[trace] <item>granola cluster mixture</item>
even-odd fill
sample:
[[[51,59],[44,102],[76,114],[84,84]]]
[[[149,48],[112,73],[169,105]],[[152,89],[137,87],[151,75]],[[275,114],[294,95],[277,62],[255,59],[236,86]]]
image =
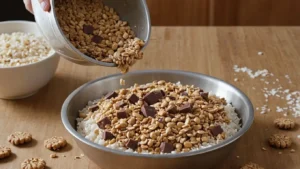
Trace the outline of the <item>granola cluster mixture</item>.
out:
[[[58,0],[55,5],[55,9],[58,21],[65,35],[76,48],[83,53],[99,61],[115,63],[124,74],[128,71],[129,67],[133,65],[137,60],[142,59],[143,55],[141,49],[144,45],[144,41],[136,37],[126,21],[121,21],[120,18],[114,9],[104,5],[101,0]]]
[[[226,110],[227,103],[224,98],[219,98],[215,96],[210,96],[208,93],[197,87],[172,83],[163,81],[155,81],[145,85],[135,85],[131,88],[123,89],[108,93],[106,96],[88,106],[79,113],[80,117],[78,120],[78,131],[89,139],[100,144],[111,148],[122,147],[124,151],[132,150],[141,153],[150,153],[155,154],[177,152],[187,152],[205,146],[216,144],[230,136],[224,132],[224,128],[233,122],[235,124],[233,133],[238,131],[240,127],[238,118],[233,107],[231,107],[235,117],[229,116]],[[98,127],[91,130],[93,125]]]

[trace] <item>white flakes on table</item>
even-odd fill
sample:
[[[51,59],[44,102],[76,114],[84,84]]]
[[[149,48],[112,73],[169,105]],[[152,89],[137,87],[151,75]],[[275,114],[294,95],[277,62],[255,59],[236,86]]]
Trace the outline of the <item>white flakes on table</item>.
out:
[[[292,82],[289,76],[290,75],[285,75],[285,78],[289,81],[287,82],[291,84]]]
[[[260,76],[264,77],[267,76],[268,72],[269,71],[265,69],[263,70],[259,70],[253,73],[254,72],[250,69],[246,67],[239,68],[237,65],[233,65],[235,66],[233,67],[235,72],[240,73],[238,72],[243,72],[248,74],[251,78],[255,78]]]
[[[264,53],[260,51],[259,50],[258,55],[262,56],[260,55],[264,55]]]
[[[267,105],[263,105],[261,108],[261,110],[260,114],[264,114],[267,113],[268,109],[267,110]]]
[[[238,81],[238,78],[235,78],[234,80],[235,82]]]

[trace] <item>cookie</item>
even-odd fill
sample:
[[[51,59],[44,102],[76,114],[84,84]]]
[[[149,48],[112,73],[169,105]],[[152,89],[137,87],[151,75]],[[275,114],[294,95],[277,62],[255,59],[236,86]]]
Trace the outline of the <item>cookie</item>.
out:
[[[10,156],[11,154],[11,149],[7,147],[3,146],[0,146],[0,159],[2,159]]]
[[[247,164],[240,168],[241,169],[264,169],[264,168],[255,163],[250,162],[250,163]]]
[[[46,163],[43,159],[39,158],[32,158],[30,159],[26,159],[26,160],[22,162],[21,167],[21,169],[45,169],[46,167]]]
[[[56,151],[61,149],[65,147],[67,144],[66,140],[62,137],[58,137],[57,136],[50,138],[44,141],[44,144],[45,148],[46,148],[50,150]]]
[[[288,130],[293,129],[295,127],[295,123],[294,120],[286,118],[279,118],[274,121],[275,126],[279,128],[279,129],[283,129]]]
[[[31,142],[32,140],[32,135],[30,133],[24,132],[16,132],[8,136],[8,141],[14,145],[20,145]]]
[[[285,148],[289,148],[291,146],[292,142],[291,138],[282,134],[275,134],[271,135],[268,141],[270,145],[271,146],[276,148],[280,148],[284,149]]]

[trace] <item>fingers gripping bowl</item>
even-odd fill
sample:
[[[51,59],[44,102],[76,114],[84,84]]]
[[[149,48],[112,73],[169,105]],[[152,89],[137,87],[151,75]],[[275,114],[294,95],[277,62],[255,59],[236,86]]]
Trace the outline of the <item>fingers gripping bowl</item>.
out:
[[[101,167],[107,169],[114,168],[139,168],[146,169],[155,168],[155,167],[164,169],[183,168],[211,168],[219,163],[226,158],[229,152],[233,149],[237,139],[241,137],[250,127],[253,121],[253,108],[249,99],[238,89],[220,80],[205,75],[180,71],[143,71],[139,72],[135,72],[123,75],[114,75],[106,77],[87,83],[73,92],[66,100],[62,109],[62,120],[66,128],[75,139],[78,145],[87,156]],[[231,137],[225,140],[220,143],[210,147],[184,153],[172,154],[144,154],[120,151],[102,146],[91,141],[85,138],[76,131],[76,118],[78,118],[78,111],[84,108],[89,101],[98,99],[106,93],[122,88],[126,88],[132,86],[136,83],[141,84],[145,84],[155,80],[163,80],[175,83],[179,81],[183,84],[195,85],[196,87],[200,87],[206,91],[211,91],[218,96],[223,97],[235,107],[241,120],[241,129]],[[126,80],[126,86],[120,86],[119,84],[120,77]]]

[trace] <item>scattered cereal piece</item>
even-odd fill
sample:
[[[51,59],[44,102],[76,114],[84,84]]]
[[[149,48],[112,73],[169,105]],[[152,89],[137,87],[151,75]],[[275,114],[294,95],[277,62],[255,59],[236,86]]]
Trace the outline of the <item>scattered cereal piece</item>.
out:
[[[241,169],[264,169],[264,168],[255,163],[250,162],[250,163],[247,164],[240,168]]]
[[[279,155],[283,154],[281,153],[283,152],[278,152]]]
[[[44,141],[44,144],[45,148],[46,148],[50,150],[56,151],[61,149],[65,147],[67,144],[66,140],[62,137],[58,137],[57,136],[50,138]]]
[[[30,159],[26,159],[26,160],[22,162],[21,167],[21,169],[45,169],[46,165],[46,163],[43,159],[39,158],[32,158]]]
[[[286,118],[279,118],[275,120],[274,123],[276,126],[277,127],[280,129],[284,129],[286,130],[293,129],[295,127],[295,123],[294,120]]]
[[[0,146],[0,159],[2,159],[10,156],[11,154],[11,149],[7,147],[3,146]]]
[[[241,156],[237,156],[235,157],[239,159],[240,157]]]
[[[265,54],[262,52],[258,52],[258,56],[259,54],[260,56]]]
[[[124,79],[120,79],[120,84],[121,86],[125,86],[126,83]]]
[[[81,157],[84,157],[84,154],[80,154]]]
[[[262,150],[264,151],[268,150],[264,147],[262,147]]]
[[[81,159],[81,157],[79,156],[75,156],[74,159]]]
[[[289,148],[291,146],[292,142],[291,138],[282,134],[275,134],[271,135],[268,141],[270,145],[271,146],[276,148],[280,148],[284,149],[285,148]]]
[[[16,132],[8,136],[8,141],[14,145],[20,145],[31,142],[32,140],[32,135],[30,133],[24,132]]]
[[[293,149],[291,149],[290,152],[293,153],[296,151]]]
[[[66,157],[66,155],[63,155],[63,157]]]
[[[53,158],[57,158],[58,157],[57,154],[50,154],[50,157]]]

